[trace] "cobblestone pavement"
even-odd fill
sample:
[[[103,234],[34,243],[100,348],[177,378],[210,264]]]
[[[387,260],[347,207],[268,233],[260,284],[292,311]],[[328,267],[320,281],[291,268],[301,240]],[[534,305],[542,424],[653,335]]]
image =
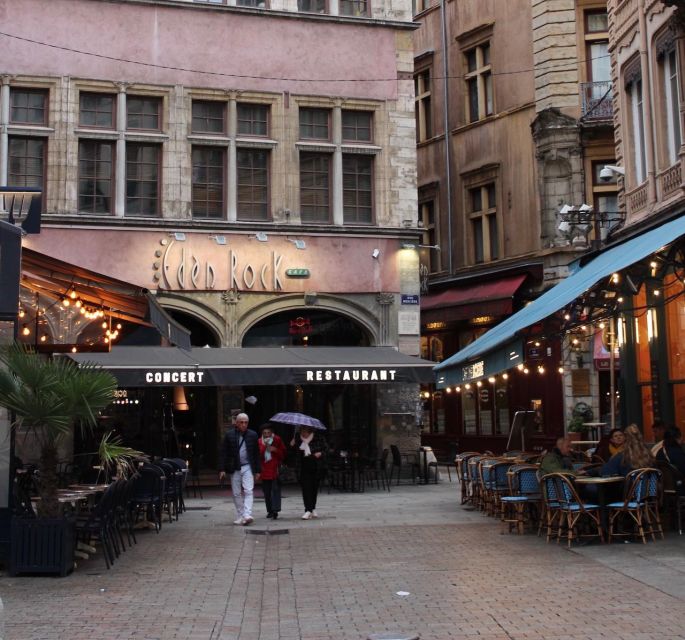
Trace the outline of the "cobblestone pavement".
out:
[[[423,640],[478,639],[633,640],[685,638],[685,539],[673,534],[658,543],[590,545],[569,550],[536,537],[502,534],[498,522],[459,506],[456,483],[393,488],[392,492],[322,495],[319,520],[302,521],[297,490],[289,488],[282,516],[275,524],[262,517],[263,503],[256,502],[257,523],[247,528],[233,526],[232,504],[220,493],[186,501],[190,509],[172,524],[165,524],[160,535],[146,530],[108,572],[100,554],[84,562],[67,578],[17,577],[0,576],[0,595],[4,602],[4,639],[84,639],[327,640],[364,640],[372,632],[417,632]]]

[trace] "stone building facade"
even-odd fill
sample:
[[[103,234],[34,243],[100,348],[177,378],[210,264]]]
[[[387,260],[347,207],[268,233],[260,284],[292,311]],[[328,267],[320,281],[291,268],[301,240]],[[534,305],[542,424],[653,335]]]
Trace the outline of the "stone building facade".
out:
[[[418,125],[418,169],[419,221],[424,230],[424,244],[440,246],[440,252],[427,249],[423,255],[422,341],[425,355],[441,360],[455,353],[567,275],[569,264],[607,239],[620,219],[616,202],[617,185],[600,183],[599,171],[614,158],[606,2],[579,0],[525,0],[510,2],[426,2],[415,6],[416,94],[418,122],[421,104],[429,114],[423,132]],[[546,446],[562,432],[574,405],[581,401],[591,403],[599,414],[600,382],[592,354],[591,338],[575,346],[564,335],[551,335],[542,343],[532,340],[524,356],[527,374],[512,372],[475,383],[467,375],[459,389],[425,390],[425,441],[443,449],[457,441],[460,449],[504,449],[515,410],[538,411],[536,447]],[[577,367],[587,370],[591,386],[572,385]],[[444,43],[451,43],[449,57],[443,59]],[[430,91],[419,92],[431,78]]]
[[[365,346],[390,346],[412,355],[419,352],[418,308],[409,303],[418,293],[417,217],[411,9],[406,1],[257,2],[29,0],[21,3],[2,2],[3,22],[8,25],[0,68],[0,185],[40,187],[43,192],[43,230],[25,245],[50,257],[154,291],[166,310],[197,328],[197,340],[217,346],[243,346],[250,331],[276,317],[282,320],[312,317],[349,323]],[[369,394],[369,414],[362,425],[374,445],[409,434],[408,447],[417,444],[415,409],[398,411],[397,391],[378,388]],[[220,405],[215,415],[217,437],[226,423]],[[92,25],[106,25],[106,36]]]

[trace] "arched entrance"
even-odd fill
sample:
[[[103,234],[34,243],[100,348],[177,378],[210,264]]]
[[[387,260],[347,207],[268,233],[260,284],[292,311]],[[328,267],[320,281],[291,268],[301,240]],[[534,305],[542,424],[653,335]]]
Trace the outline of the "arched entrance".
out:
[[[337,384],[314,385],[252,386],[243,388],[244,397],[253,396],[257,398],[256,404],[246,407],[255,428],[268,421],[271,415],[280,411],[296,411],[315,416],[324,422],[328,428],[327,437],[332,448],[368,452],[375,444],[375,424],[376,386],[369,384]],[[371,343],[370,336],[363,326],[348,316],[329,310],[301,308],[275,313],[259,321],[248,330],[243,339],[242,347],[271,347],[304,346],[314,349],[318,347],[368,347]],[[277,425],[276,429],[282,437],[290,439],[292,430]]]

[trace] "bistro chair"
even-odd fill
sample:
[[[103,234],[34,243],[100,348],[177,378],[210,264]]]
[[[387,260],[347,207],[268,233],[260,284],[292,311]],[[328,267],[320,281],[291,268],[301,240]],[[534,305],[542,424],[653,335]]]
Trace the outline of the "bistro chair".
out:
[[[470,493],[470,500],[472,505],[480,511],[483,500],[483,490],[480,475],[480,461],[484,459],[485,456],[477,455],[475,456],[471,456],[468,461],[468,469]]]
[[[534,518],[533,511],[537,511],[537,507],[541,501],[540,487],[537,476],[537,467],[528,465],[513,465],[507,471],[507,478],[509,491],[508,495],[501,496],[500,501],[502,522],[508,524],[508,530],[510,534],[514,525],[519,535],[524,533],[526,518],[526,509],[531,522]]]
[[[107,569],[109,570],[114,562],[115,558],[119,553],[114,530],[114,511],[116,494],[118,490],[117,483],[112,483],[105,491],[96,505],[86,516],[76,518],[75,523],[76,532],[83,542],[90,544],[94,537],[101,542]]]
[[[500,501],[502,497],[509,493],[510,488],[509,485],[508,472],[514,463],[510,461],[497,461],[490,467],[491,483],[491,494],[490,515],[496,515],[500,513],[501,507]]]
[[[390,482],[392,482],[395,468],[397,471],[397,485],[399,485],[402,472],[402,469],[409,467],[411,475],[412,482],[415,483],[416,479],[420,472],[420,466],[414,454],[402,454],[397,446],[393,444],[389,446],[392,458],[390,473]]]
[[[574,539],[584,537],[599,537],[600,541],[604,542],[604,536],[601,524],[600,505],[592,503],[584,503],[578,495],[571,478],[567,475],[560,473],[549,474],[555,487],[556,499],[559,505],[558,509],[561,513],[561,520],[566,520],[566,536],[569,549]],[[596,528],[597,534],[581,534],[578,526],[581,520],[589,521],[590,526]],[[558,543],[564,534],[560,526],[557,537]]]
[[[542,509],[538,529],[538,536],[540,536],[543,526],[546,530],[546,541],[548,544],[552,537],[557,537],[560,529],[563,525],[560,503],[557,497],[557,488],[552,473],[542,477],[539,482],[541,488],[542,502]]]
[[[614,530],[618,520],[621,516],[628,516],[637,529],[638,534],[645,545],[646,543],[646,533],[650,534],[655,541],[655,533],[660,533],[663,539],[663,532],[658,514],[658,508],[653,510],[656,513],[651,513],[650,504],[657,504],[660,496],[661,474],[657,469],[646,468],[631,471],[626,478],[626,489],[623,501],[610,503],[606,506],[609,510],[609,522],[608,541],[611,542],[612,537],[632,535],[628,533],[618,533]],[[651,522],[654,517],[656,522]],[[649,528],[645,528],[646,523]]]
[[[141,512],[145,514],[147,520],[154,523],[157,534],[161,530],[162,524],[162,520],[161,516],[163,507],[165,477],[162,471],[157,467],[148,463],[144,463],[138,470],[138,478],[134,486],[132,498],[131,499],[134,522],[138,520]]]
[[[678,530],[680,535],[682,535],[682,513],[685,508],[685,476],[674,466],[666,460],[657,459],[656,465],[662,474],[662,486],[664,507],[671,516],[671,521]]]
[[[471,501],[470,488],[470,479],[468,461],[471,458],[480,454],[472,451],[460,453],[456,457],[457,474],[460,483],[461,499],[461,505]]]

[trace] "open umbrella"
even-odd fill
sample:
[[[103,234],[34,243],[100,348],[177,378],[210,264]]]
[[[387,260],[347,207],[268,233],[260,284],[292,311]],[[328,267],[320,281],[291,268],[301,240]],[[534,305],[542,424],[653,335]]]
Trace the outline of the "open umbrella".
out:
[[[308,427],[315,430],[325,431],[326,428],[321,421],[313,417],[297,412],[280,412],[271,417],[270,422],[274,422],[291,425]]]

